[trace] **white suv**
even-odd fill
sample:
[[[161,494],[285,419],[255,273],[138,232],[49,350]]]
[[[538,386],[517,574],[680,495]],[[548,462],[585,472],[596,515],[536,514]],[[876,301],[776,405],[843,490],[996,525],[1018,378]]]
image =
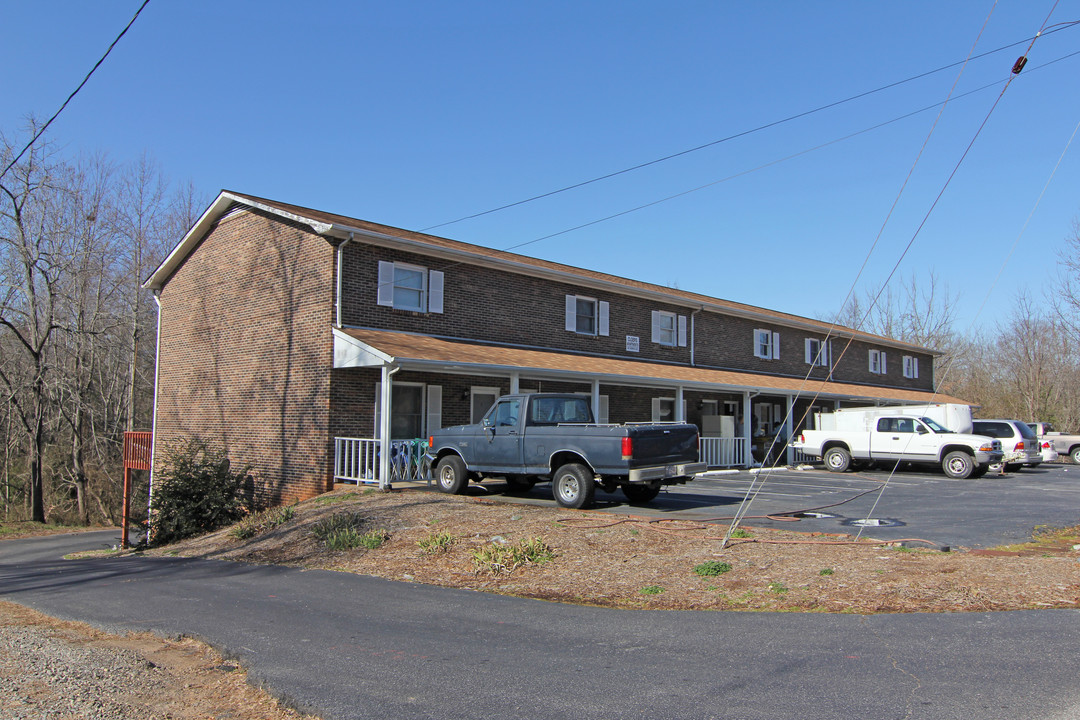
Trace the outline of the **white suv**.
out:
[[[973,421],[972,433],[999,439],[1004,455],[1003,459],[1004,467],[1007,472],[1014,472],[1023,466],[1034,467],[1042,462],[1040,443],[1034,433],[1028,425],[1020,421],[999,419],[989,420],[978,419]]]

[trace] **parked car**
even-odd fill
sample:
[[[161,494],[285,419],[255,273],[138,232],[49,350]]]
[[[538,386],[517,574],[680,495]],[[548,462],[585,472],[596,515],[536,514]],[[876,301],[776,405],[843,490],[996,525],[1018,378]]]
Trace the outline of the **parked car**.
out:
[[[1071,434],[1055,431],[1052,425],[1046,422],[1037,422],[1027,424],[1034,432],[1036,436],[1042,443],[1049,442],[1058,455],[1070,457],[1074,463],[1080,464],[1080,435]]]
[[[1017,420],[995,419],[975,419],[973,423],[973,433],[995,438],[1000,440],[1003,453],[1002,463],[1006,472],[1014,472],[1025,466],[1034,467],[1042,462],[1041,445],[1032,429],[1026,424]]]
[[[1060,455],[1049,440],[1041,440],[1041,452],[1042,462],[1046,463],[1059,461]]]
[[[592,506],[597,487],[610,493],[620,489],[631,504],[647,503],[656,497],[664,485],[685,483],[708,468],[698,460],[698,427],[683,423],[658,423],[594,424],[588,396],[569,394],[533,393],[501,396],[478,424],[452,427],[436,431],[430,438],[425,460],[443,493],[461,494],[471,481],[480,482],[490,476],[502,477],[514,489],[529,489],[535,482],[551,481],[553,497],[560,506],[574,509]]]
[[[985,474],[992,465],[1001,462],[1003,457],[1001,442],[988,436],[953,432],[931,418],[891,413],[892,408],[869,408],[865,409],[844,409],[817,415],[818,425],[826,429],[802,431],[792,446],[806,455],[821,457],[826,469],[833,472],[845,472],[850,468],[882,460],[940,466],[949,477],[956,479],[977,478]]]

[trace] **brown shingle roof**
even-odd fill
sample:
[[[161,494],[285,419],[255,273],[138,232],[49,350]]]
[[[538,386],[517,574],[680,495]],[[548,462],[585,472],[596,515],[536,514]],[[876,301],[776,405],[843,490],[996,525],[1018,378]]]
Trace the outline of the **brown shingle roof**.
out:
[[[350,217],[235,192],[227,191],[230,195],[293,215],[310,219],[324,224],[398,238],[457,254],[500,261],[597,282],[621,286],[629,290],[666,295],[674,301],[709,306],[714,309],[773,321],[779,324],[793,324],[815,328],[823,333],[829,331],[832,323],[677,289],[629,279],[613,275],[440,237],[379,224]],[[837,325],[833,332],[891,346],[908,348],[924,352],[935,352],[925,348]]]
[[[751,390],[774,391],[778,394],[796,393],[803,397],[819,394],[831,398],[846,398],[914,403],[967,403],[959,398],[921,391],[791,378],[723,370],[717,370],[615,358],[589,356],[541,350],[456,341],[409,333],[363,329],[342,329],[342,333],[393,358],[404,367],[429,367],[434,370],[451,368],[465,371],[482,372],[493,369],[506,370],[513,369],[545,375],[583,380],[595,376],[606,383],[648,385],[650,381],[663,386],[678,385],[719,388],[724,385],[734,391]]]

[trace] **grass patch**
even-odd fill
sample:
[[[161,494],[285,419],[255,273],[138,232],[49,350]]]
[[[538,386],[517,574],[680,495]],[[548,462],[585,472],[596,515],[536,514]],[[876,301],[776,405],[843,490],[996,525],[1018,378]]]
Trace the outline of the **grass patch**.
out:
[[[353,493],[343,493],[345,494],[322,495],[315,498],[310,501],[311,504],[317,506],[325,506],[354,500],[355,498]]]
[[[1032,540],[1028,542],[998,546],[996,550],[1015,552],[1033,551],[1045,548],[1051,548],[1069,547],[1080,543],[1080,525],[1065,527],[1042,526],[1036,526],[1032,534]]]
[[[749,538],[753,536],[751,532],[742,528],[738,528],[731,532],[730,537],[735,538]]]
[[[789,589],[781,582],[771,582],[768,586],[768,591],[777,594],[782,594],[787,593]]]
[[[448,532],[436,532],[423,539],[417,541],[417,544],[424,554],[433,555],[445,553],[457,542],[458,537]]]
[[[543,564],[555,558],[555,553],[540,537],[527,540],[522,540],[513,545],[507,545],[492,543],[472,552],[472,560],[476,573],[486,572],[492,575],[509,574],[521,566],[532,564]]]
[[[656,595],[661,594],[665,591],[663,587],[656,585],[651,585],[644,587],[640,590],[641,594],[648,595]]]
[[[720,561],[708,561],[698,565],[693,568],[693,572],[698,575],[704,577],[714,577],[731,571],[732,567],[729,563]]]
[[[289,505],[269,509],[249,515],[234,526],[229,531],[229,535],[239,540],[245,540],[267,531],[285,523],[292,519],[295,514],[295,505]]]
[[[360,513],[339,513],[317,523],[312,528],[312,534],[326,547],[331,550],[348,550],[362,547],[368,549],[376,549],[389,539],[389,534],[383,530],[377,530],[364,531],[365,517]]]
[[[817,573],[821,576],[830,576],[834,574],[834,570],[831,568],[823,568]]]
[[[78,529],[84,529],[84,526],[69,526],[52,523],[43,523],[27,521],[0,522],[0,537],[11,535],[33,534],[38,533],[42,534],[51,533],[71,532]]]

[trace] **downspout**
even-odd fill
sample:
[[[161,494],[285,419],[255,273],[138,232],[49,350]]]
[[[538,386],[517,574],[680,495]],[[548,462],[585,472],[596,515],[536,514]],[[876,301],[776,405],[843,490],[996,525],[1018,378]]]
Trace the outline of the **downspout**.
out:
[[[155,465],[155,458],[158,441],[156,426],[158,402],[161,332],[161,319],[162,309],[158,291],[153,291],[153,297],[157,310],[155,349],[154,388],[152,415],[151,452],[148,491],[148,503],[147,514],[148,520],[145,540],[148,545],[150,541],[151,519],[149,506],[153,496]]]
[[[336,275],[336,300],[335,304],[336,322],[336,327],[342,328],[342,313],[343,265],[344,249],[354,238],[354,234],[350,232],[347,238],[340,243],[336,249],[336,258],[337,262]]]

